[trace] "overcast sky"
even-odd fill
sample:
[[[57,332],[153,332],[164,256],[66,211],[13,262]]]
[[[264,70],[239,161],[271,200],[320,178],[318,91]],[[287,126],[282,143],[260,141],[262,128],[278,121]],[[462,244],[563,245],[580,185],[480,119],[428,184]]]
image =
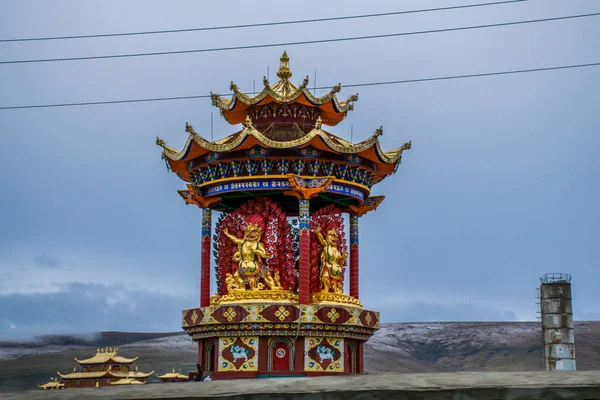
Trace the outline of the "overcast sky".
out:
[[[383,124],[382,146],[386,151],[412,139],[413,149],[405,153],[399,171],[372,190],[387,197],[378,210],[360,219],[360,291],[364,306],[382,312],[383,322],[432,321],[536,320],[534,290],[545,272],[571,272],[576,320],[600,319],[598,244],[600,238],[599,187],[600,66],[538,73],[343,89],[340,98],[359,92],[360,99],[345,121],[329,130],[343,138],[361,141]],[[210,119],[213,111],[215,141],[240,129],[225,122],[207,99],[164,102],[0,111],[0,339],[51,333],[109,330],[179,331],[181,310],[198,306],[201,211],[183,203],[176,192],[185,184],[166,170],[155,136],[180,149],[186,140],[185,122],[210,139]],[[317,86],[398,80],[600,62],[600,16],[580,19],[465,31],[326,44],[162,56],[51,63],[0,65],[0,106],[94,101],[226,93],[233,79],[244,92],[260,86],[269,66],[272,83],[282,50],[287,50],[295,83],[317,72]],[[25,1],[0,3],[0,39],[187,28],[385,12],[474,3],[465,1],[351,1],[257,2],[135,1]],[[600,11],[599,1],[531,0],[514,4],[347,21],[161,35],[44,42],[0,43],[0,60],[80,56],[193,49],[404,32],[562,16]]]

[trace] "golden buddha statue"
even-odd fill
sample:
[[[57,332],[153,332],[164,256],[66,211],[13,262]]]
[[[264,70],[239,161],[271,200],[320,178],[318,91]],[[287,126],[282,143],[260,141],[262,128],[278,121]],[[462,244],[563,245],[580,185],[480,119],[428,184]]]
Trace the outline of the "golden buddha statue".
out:
[[[347,252],[342,253],[337,249],[338,233],[335,228],[327,229],[326,237],[324,238],[321,232],[321,228],[317,227],[315,231],[318,240],[322,247],[320,255],[321,267],[320,275],[321,287],[321,293],[328,293],[332,289],[334,293],[343,293],[342,281],[343,275],[342,266],[346,264],[347,256]]]
[[[263,269],[264,261],[270,256],[261,241],[263,220],[259,215],[252,215],[245,220],[244,238],[239,238],[229,233],[227,227],[223,232],[226,236],[238,246],[238,250],[233,257],[234,262],[239,263],[239,267],[234,274],[226,273],[226,281],[228,290],[246,290],[246,284],[247,282],[251,290],[258,290],[262,289],[266,286],[258,280],[262,278],[270,290],[277,289],[282,289],[280,283],[279,272],[276,272],[274,277],[267,271]]]

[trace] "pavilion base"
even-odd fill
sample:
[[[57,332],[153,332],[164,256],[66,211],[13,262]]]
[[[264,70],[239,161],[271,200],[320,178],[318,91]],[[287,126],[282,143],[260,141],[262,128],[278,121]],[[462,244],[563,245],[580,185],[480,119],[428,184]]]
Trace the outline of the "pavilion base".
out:
[[[269,302],[253,303],[221,304],[183,311],[183,327],[198,344],[198,362],[202,367],[205,376],[209,376],[213,379],[253,379],[270,376],[313,376],[359,374],[363,373],[363,345],[379,326],[379,313],[358,307],[345,304],[320,303],[305,305],[294,303]]]

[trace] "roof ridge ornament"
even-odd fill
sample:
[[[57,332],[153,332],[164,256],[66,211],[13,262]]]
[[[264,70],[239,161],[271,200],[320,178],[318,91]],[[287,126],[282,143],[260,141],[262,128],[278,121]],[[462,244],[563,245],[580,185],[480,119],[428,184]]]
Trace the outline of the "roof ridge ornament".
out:
[[[300,85],[298,89],[300,90],[304,89],[308,86],[309,80],[308,74],[304,79]]]
[[[165,148],[166,144],[164,141],[157,136],[156,139],[156,145],[161,146],[159,147]],[[103,352],[101,348],[99,349],[97,349],[97,353],[101,353]]]
[[[375,130],[374,135],[377,137],[383,135],[383,128],[381,125],[379,128]]]
[[[280,67],[278,73],[277,71],[277,75],[282,81],[286,81],[290,78],[291,78],[293,74],[289,68],[289,58],[286,51],[284,51],[280,59]]]

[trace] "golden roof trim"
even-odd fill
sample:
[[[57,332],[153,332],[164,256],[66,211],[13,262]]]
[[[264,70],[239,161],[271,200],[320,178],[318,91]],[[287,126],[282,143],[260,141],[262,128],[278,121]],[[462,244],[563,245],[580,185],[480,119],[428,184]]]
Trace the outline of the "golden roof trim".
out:
[[[116,363],[126,364],[130,364],[136,361],[138,357],[131,359],[116,355],[116,354],[98,354],[88,359],[80,360],[75,357],[75,361],[79,363],[84,365],[93,364],[102,364],[106,363],[111,360]]]
[[[136,371],[118,371],[104,370],[106,371],[88,372],[75,372],[67,374],[62,374],[59,372],[56,373],[62,378],[65,379],[76,379],[99,378],[108,375],[118,378],[140,378],[145,379],[152,375],[154,371],[149,372],[151,373],[144,373]]]
[[[111,381],[110,384],[113,385],[137,385],[144,384],[147,382],[143,382],[132,378],[124,378],[117,381]]]
[[[286,149],[298,147],[308,143],[314,138],[318,136],[335,152],[342,154],[355,154],[366,150],[374,146],[379,157],[384,163],[392,164],[400,161],[402,152],[411,148],[411,142],[406,143],[397,149],[387,152],[383,152],[380,146],[379,137],[382,133],[382,128],[377,129],[369,138],[359,143],[353,144],[347,141],[316,127],[304,136],[300,138],[284,142],[272,140],[253,127],[246,127],[241,131],[228,136],[216,142],[211,142],[205,139],[195,132],[192,126],[186,124],[186,130],[189,134],[188,139],[180,152],[167,145],[162,140],[158,139],[157,142],[163,149],[163,157],[173,161],[181,161],[187,153],[192,143],[195,142],[205,149],[214,152],[227,152],[235,149],[242,144],[245,139],[249,136],[255,137],[259,142],[267,147],[278,149]]]
[[[108,371],[111,375],[115,377],[126,378],[147,378],[152,375],[155,371],[154,370],[148,373],[144,373],[137,371]]]
[[[179,372],[175,372],[175,370],[173,367],[172,372],[168,372],[160,376],[157,376],[157,378],[162,379],[189,379],[189,377],[181,373],[181,369]]]
[[[64,375],[59,372],[56,373],[62,378],[65,379],[78,379],[95,378],[99,378],[103,377],[111,371],[99,371],[97,372],[75,372],[67,374]]]

